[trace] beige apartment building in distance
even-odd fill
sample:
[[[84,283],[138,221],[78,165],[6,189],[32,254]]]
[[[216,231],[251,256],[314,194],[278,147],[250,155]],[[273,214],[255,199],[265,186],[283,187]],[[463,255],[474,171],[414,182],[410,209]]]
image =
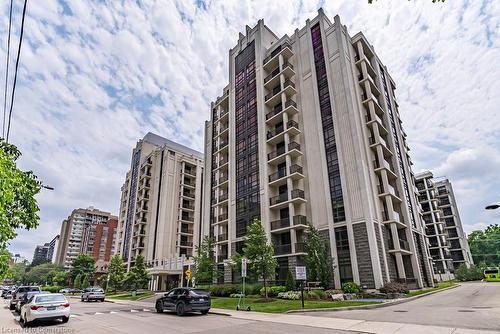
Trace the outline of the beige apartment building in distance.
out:
[[[229,82],[221,96],[212,103],[210,120],[206,123],[203,233],[216,238],[216,256],[219,268],[225,272],[220,282],[240,281],[239,273],[231,270],[228,259],[233,253],[241,251],[248,226],[254,218],[260,219],[274,248],[279,265],[276,279],[284,282],[289,269],[293,274],[295,266],[304,264],[304,238],[309,223],[318,228],[329,243],[334,265],[334,286],[339,289],[342,282],[353,281],[367,288],[379,288],[389,281],[405,282],[415,287],[433,286],[432,262],[425,237],[425,229],[417,200],[417,191],[395,92],[396,85],[372,46],[361,32],[351,37],[337,15],[332,23],[320,9],[318,15],[291,35],[277,36],[260,19],[255,27],[246,27],[245,34],[240,34],[236,44],[229,52]]]
[[[117,217],[108,212],[102,211],[91,206],[85,209],[82,208],[73,210],[70,216],[62,222],[59,241],[55,258],[55,263],[63,266],[67,270],[71,269],[73,260],[81,253],[92,254],[95,237],[96,226],[104,224],[110,219],[116,219]]]
[[[148,133],[133,149],[131,165],[122,188],[122,192],[118,225],[118,234],[115,249],[123,258],[129,270],[138,255],[143,255],[152,277],[150,285],[151,290],[163,290],[182,285],[182,267],[191,264],[193,255],[200,236],[200,231],[203,167],[203,154],[152,133]]]

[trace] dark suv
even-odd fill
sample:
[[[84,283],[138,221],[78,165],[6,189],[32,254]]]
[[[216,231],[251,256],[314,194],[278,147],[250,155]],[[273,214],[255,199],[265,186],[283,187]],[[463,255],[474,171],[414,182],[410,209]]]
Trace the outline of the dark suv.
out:
[[[201,312],[201,314],[207,314],[211,306],[210,294],[203,290],[192,288],[177,288],[170,291],[163,296],[157,299],[155,307],[157,312],[161,313],[164,311],[175,311],[178,315],[182,315],[187,312]]]

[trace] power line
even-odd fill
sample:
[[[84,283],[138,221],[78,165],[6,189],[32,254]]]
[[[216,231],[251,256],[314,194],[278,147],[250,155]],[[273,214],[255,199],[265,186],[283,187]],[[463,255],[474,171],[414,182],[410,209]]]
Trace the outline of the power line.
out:
[[[20,37],[16,61],[14,80],[12,89],[11,100],[10,108],[9,113],[7,129],[7,134],[6,139],[7,143],[8,143],[10,131],[13,106],[14,99],[17,79],[18,68],[19,62],[22,43],[24,28],[24,24],[27,4],[27,0],[25,0],[23,9],[21,27]]]
[[[10,46],[11,31],[12,15],[13,0],[11,0],[10,3],[9,17],[8,36],[6,63],[5,88],[4,91],[3,120],[2,131],[2,137],[5,137],[6,114],[7,94],[8,78],[9,68]]]

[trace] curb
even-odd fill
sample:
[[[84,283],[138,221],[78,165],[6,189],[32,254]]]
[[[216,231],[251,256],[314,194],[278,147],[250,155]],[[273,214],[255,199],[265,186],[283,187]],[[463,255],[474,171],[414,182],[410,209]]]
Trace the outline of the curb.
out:
[[[325,311],[332,312],[354,310],[360,310],[381,308],[400,304],[412,301],[429,295],[459,287],[461,285],[456,283],[456,285],[441,289],[425,293],[415,296],[384,303],[379,304],[356,306],[334,308],[309,309],[291,310],[284,312],[284,314],[298,313],[320,312]]]

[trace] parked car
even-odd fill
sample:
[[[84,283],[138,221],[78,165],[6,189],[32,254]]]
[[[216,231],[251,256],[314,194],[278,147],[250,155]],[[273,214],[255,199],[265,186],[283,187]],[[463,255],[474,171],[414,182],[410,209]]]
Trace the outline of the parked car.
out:
[[[81,302],[85,301],[96,300],[103,302],[104,302],[105,298],[105,294],[103,289],[99,288],[87,288],[85,289],[84,289],[82,294],[81,297]]]
[[[59,289],[59,293],[72,293],[70,294],[82,293],[83,291],[83,290],[76,288],[64,288],[60,290]]]
[[[177,288],[170,291],[163,296],[157,299],[155,307],[157,312],[161,313],[164,311],[174,311],[180,316],[187,312],[201,312],[201,314],[206,314],[210,311],[211,303],[210,294],[206,291],[193,288]]]
[[[18,313],[20,313],[21,309],[21,307],[25,304],[36,294],[44,293],[48,293],[50,292],[38,291],[29,291],[25,293],[20,297],[19,297],[16,305],[15,308]]]
[[[15,287],[9,286],[4,286],[2,290],[1,291],[1,297],[5,298],[3,299],[11,298],[12,292],[13,291]]]
[[[21,299],[26,292],[31,291],[41,291],[41,290],[39,286],[20,286],[12,293],[12,297],[10,301],[9,308],[10,310],[14,310],[16,307],[17,302]]]
[[[26,327],[36,320],[50,320],[61,319],[63,323],[69,322],[70,314],[70,304],[63,294],[57,293],[40,293],[32,296],[27,303],[22,306],[20,316],[20,320],[21,326]]]

